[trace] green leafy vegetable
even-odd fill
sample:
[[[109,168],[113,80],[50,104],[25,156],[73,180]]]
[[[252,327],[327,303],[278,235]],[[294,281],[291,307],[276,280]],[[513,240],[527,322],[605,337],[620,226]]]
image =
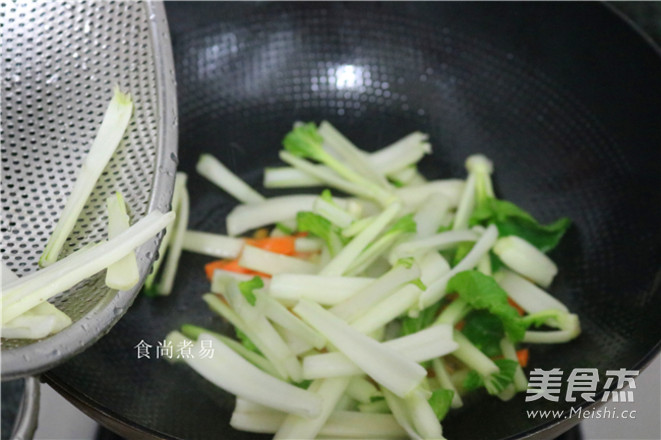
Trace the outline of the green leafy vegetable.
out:
[[[403,319],[401,333],[404,336],[415,333],[430,326],[434,321],[441,304],[440,301],[422,310],[417,317],[406,317]]]
[[[558,328],[565,329],[571,328],[575,323],[574,315],[564,311],[554,309],[550,309],[527,315],[521,318],[522,323],[524,324],[526,328],[533,327],[541,327],[545,325]]]
[[[483,386],[486,388],[488,393],[492,395],[500,394],[504,389],[513,382],[516,369],[518,365],[516,361],[508,359],[498,359],[493,362],[499,367],[499,371],[485,378],[474,370],[469,371],[462,384],[463,388],[467,391],[472,391]]]
[[[489,357],[493,357],[501,355],[500,341],[504,335],[504,329],[501,319],[485,310],[474,310],[465,317],[462,332],[473,344]]]
[[[287,235],[292,235],[294,232],[294,230],[283,223],[282,222],[278,222],[275,224],[275,228]]]
[[[418,278],[411,281],[410,284],[414,285],[420,289],[421,291],[425,291],[427,288],[427,287],[422,281],[420,278]]]
[[[489,255],[491,263],[491,268],[493,273],[497,272],[497,271],[505,266],[501,259],[492,251],[489,251]]]
[[[452,262],[452,267],[456,266],[472,249],[474,245],[474,242],[467,242],[459,245],[456,250],[453,257]]]
[[[448,389],[444,389],[440,388],[433,391],[431,396],[428,401],[434,412],[439,421],[442,421],[448,412],[449,411],[454,394],[454,391]]]
[[[331,191],[328,189],[324,189],[321,194],[320,197],[324,200],[330,203],[335,204],[334,200],[333,199]]]
[[[322,136],[318,134],[317,128],[314,123],[306,123],[295,128],[284,137],[283,145],[287,151],[297,156],[316,160],[322,162],[329,156],[323,149],[323,140]]]
[[[404,258],[398,259],[395,265],[399,265],[409,269],[414,265],[415,259],[412,257],[408,257]]]
[[[500,368],[498,372],[491,375],[486,382],[485,385],[489,394],[496,395],[503,391],[506,387],[512,383],[514,379],[514,375],[519,364],[516,361],[508,359],[498,359],[493,362]]]
[[[470,221],[471,225],[481,224],[485,226],[493,222],[497,227],[501,237],[512,235],[518,236],[529,242],[542,251],[547,252],[555,248],[571,223],[568,218],[563,217],[548,225],[541,225],[532,215],[510,202],[493,198],[489,198],[475,208]]]
[[[253,342],[249,339],[247,335],[237,328],[235,328],[235,330],[237,337],[245,348],[253,352],[260,354],[262,354],[261,352]]]
[[[307,379],[309,380],[305,380],[292,384],[300,388],[304,389],[308,389],[312,382],[312,380],[311,380]]]
[[[250,304],[254,306],[256,302],[256,297],[253,291],[264,287],[263,280],[258,276],[254,276],[251,280],[240,282],[238,284],[239,289],[242,294]]]
[[[520,341],[524,336],[526,327],[520,318],[516,309],[509,305],[506,292],[499,286],[493,278],[473,270],[456,273],[449,281],[446,288],[447,292],[455,292],[475,309],[484,309],[501,319],[506,333],[514,341]]]
[[[417,230],[417,226],[413,218],[413,214],[409,214],[400,218],[385,234],[400,233],[415,233]]]
[[[331,155],[323,149],[323,138],[318,132],[315,123],[306,123],[308,124],[299,125],[286,135],[283,141],[284,148],[291,154],[303,158],[311,159],[322,163],[326,165],[347,181],[351,182],[359,186],[372,198],[384,206],[388,206],[394,199],[393,194],[389,191],[359,174]]]
[[[342,240],[338,230],[330,221],[323,217],[312,212],[301,211],[297,213],[297,229],[301,232],[308,232],[324,240],[332,255],[336,254],[342,242]]]
[[[463,388],[467,391],[472,391],[484,386],[484,381],[481,375],[474,370],[470,370],[466,376],[462,384]]]

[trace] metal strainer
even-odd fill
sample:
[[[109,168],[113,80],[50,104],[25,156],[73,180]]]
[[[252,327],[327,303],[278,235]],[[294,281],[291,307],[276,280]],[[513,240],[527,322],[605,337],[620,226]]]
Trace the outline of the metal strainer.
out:
[[[115,83],[132,95],[134,103],[133,117],[123,140],[90,197],[62,253],[61,258],[89,242],[106,239],[105,197],[120,190],[128,205],[133,223],[154,209],[169,210],[176,162],[176,136],[177,112],[173,64],[168,28],[162,4],[147,2],[76,1],[66,2],[0,2],[2,103],[2,220],[2,261],[20,277],[38,269],[38,260],[55,225],[83,160],[101,122]],[[44,371],[85,349],[105,334],[124,313],[135,297],[141,284],[129,291],[116,292],[105,286],[101,273],[53,299],[53,303],[71,317],[74,323],[59,334],[39,341],[2,339],[2,379],[6,380]],[[158,240],[154,239],[138,249],[137,254],[142,281],[146,275],[154,258]]]

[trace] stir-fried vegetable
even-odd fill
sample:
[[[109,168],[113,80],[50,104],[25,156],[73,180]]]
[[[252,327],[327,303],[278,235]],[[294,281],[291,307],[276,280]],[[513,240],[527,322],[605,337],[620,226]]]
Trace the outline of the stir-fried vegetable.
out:
[[[212,291],[202,296],[211,309],[234,326],[238,341],[189,324],[181,329],[196,344],[213,343],[224,359],[185,361],[213,383],[237,395],[237,404],[230,424],[237,429],[275,434],[275,438],[369,438],[376,437],[443,438],[440,421],[463,404],[462,394],[480,389],[505,401],[528,387],[524,371],[532,354],[526,344],[570,341],[580,333],[579,321],[562,303],[542,289],[550,286],[558,269],[546,253],[555,246],[570,223],[565,218],[545,227],[516,205],[495,198],[491,179],[494,169],[487,157],[476,155],[467,158],[467,182],[455,179],[428,182],[417,172],[416,163],[432,150],[426,135],[416,132],[375,153],[367,153],[353,144],[326,121],[317,128],[314,124],[297,124],[284,139],[280,158],[292,166],[265,169],[264,184],[268,187],[301,187],[328,186],[354,197],[342,198],[324,189],[320,195],[293,195],[265,199],[209,155],[202,156],[197,170],[241,202],[226,218],[228,235],[190,230],[183,234],[183,249],[220,259],[204,266]],[[273,227],[271,233],[259,229],[254,238],[235,236],[265,226]],[[174,331],[168,338],[179,342],[184,336]]]

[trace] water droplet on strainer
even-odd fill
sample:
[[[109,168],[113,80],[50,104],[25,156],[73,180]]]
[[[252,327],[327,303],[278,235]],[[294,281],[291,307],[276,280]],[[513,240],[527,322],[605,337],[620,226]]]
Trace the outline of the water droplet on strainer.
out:
[[[175,153],[171,153],[170,155],[170,159],[176,163],[174,164],[178,164],[179,162],[178,157]]]
[[[51,84],[59,80],[59,75],[56,73],[52,75],[46,80],[46,84]]]
[[[53,349],[50,354],[51,356],[56,357],[60,356],[61,352],[60,350],[56,348],[57,349]]]
[[[25,354],[21,357],[23,357],[24,361],[28,362],[30,360],[30,356],[27,354]]]

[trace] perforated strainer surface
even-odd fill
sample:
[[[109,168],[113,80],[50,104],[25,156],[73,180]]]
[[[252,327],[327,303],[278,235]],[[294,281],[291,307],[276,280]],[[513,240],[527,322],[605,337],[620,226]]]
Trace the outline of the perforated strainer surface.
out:
[[[172,62],[168,30],[161,5],[138,2],[53,1],[49,2],[4,2],[0,4],[0,19],[2,31],[2,191],[2,259],[19,277],[38,269],[37,263],[73,185],[81,164],[101,123],[115,84],[131,94],[134,104],[134,113],[124,138],[89,199],[62,253],[61,258],[88,243],[106,239],[105,198],[115,191],[120,191],[127,202],[133,223],[153,209],[167,210],[171,193],[173,172],[176,166],[176,108]],[[51,301],[72,318],[75,324],[56,336],[37,342],[2,339],[2,379],[45,369],[89,345],[104,333],[126,310],[136,291],[116,293],[105,286],[101,273]],[[154,240],[141,248],[138,257],[143,277],[153,258]]]

